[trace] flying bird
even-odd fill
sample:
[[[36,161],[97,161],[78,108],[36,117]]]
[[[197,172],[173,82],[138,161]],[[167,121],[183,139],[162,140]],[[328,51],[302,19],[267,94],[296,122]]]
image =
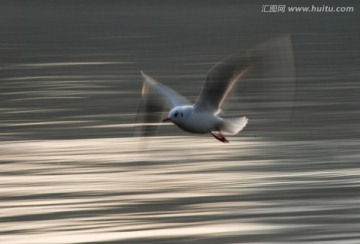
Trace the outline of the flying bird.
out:
[[[208,133],[218,140],[225,143],[229,142],[225,136],[238,134],[246,125],[249,121],[246,117],[227,119],[221,118],[219,115],[223,102],[235,83],[252,68],[253,63],[237,58],[232,57],[221,61],[213,67],[209,71],[203,88],[196,102],[192,104],[184,97],[177,92],[166,86],[158,82],[143,72],[141,72],[144,80],[142,94],[143,96],[147,97],[147,104],[148,110],[155,110],[156,104],[163,105],[169,110],[167,117],[162,120],[164,122],[170,122],[176,125],[183,130],[192,133],[204,134]]]
[[[291,38],[285,37],[277,40],[269,44],[261,46],[250,51],[248,56],[233,56],[223,59],[212,67],[208,72],[204,85],[196,102],[192,104],[190,101],[172,89],[157,81],[142,71],[141,72],[143,78],[142,99],[142,103],[140,107],[145,110],[143,118],[145,123],[141,135],[148,136],[153,134],[155,127],[152,123],[161,122],[169,122],[174,124],[183,130],[191,133],[204,134],[210,134],[216,139],[225,143],[230,142],[225,136],[237,134],[244,129],[248,122],[247,117],[225,119],[220,116],[221,108],[227,96],[237,82],[250,72],[258,67],[266,66],[271,68],[265,68],[266,73],[261,68],[253,72],[265,73],[269,74],[275,71],[277,77],[286,70],[289,70],[287,66],[292,67],[292,53]],[[262,62],[271,56],[280,59],[286,66],[280,66],[280,72],[273,68],[274,64],[273,59],[269,59],[270,63]],[[275,55],[273,51],[282,49],[291,55],[285,58],[282,57],[284,53],[278,52]],[[167,116],[160,118],[163,114],[164,110],[168,112]]]

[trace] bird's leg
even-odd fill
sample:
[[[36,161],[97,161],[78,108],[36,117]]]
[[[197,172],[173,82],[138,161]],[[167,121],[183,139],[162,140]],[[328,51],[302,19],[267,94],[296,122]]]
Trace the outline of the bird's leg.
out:
[[[228,143],[229,141],[222,135],[220,131],[217,133],[215,133],[211,132],[211,135],[218,140],[224,143]]]

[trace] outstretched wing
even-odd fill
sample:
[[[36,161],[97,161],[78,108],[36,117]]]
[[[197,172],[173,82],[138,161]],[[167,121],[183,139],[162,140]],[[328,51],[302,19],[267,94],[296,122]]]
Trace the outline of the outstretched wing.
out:
[[[252,57],[257,57],[257,61],[252,70],[247,74],[246,79],[241,81],[241,88],[237,92],[238,109],[248,116],[252,118],[252,124],[265,120],[268,122],[273,121],[278,126],[282,122],[289,122],[292,116],[295,107],[296,91],[296,65],[295,52],[291,35],[284,35],[272,39],[254,47],[247,52],[247,56]],[[270,128],[268,124],[266,128]]]
[[[141,72],[144,80],[142,92],[142,96],[148,96],[153,99],[157,100],[161,100],[161,101],[168,109],[172,109],[174,107],[184,105],[189,105],[190,103],[186,98],[182,96],[178,93],[170,88],[154,80],[154,79],[147,75],[142,71]],[[150,100],[149,102],[155,102]]]
[[[142,136],[149,136],[153,134],[157,127],[156,125],[161,121],[161,117],[163,113],[166,108],[169,110],[176,106],[187,105],[191,103],[188,100],[175,91],[168,87],[156,81],[152,78],[143,72],[141,72],[143,79],[142,96],[137,118],[138,122],[140,122],[144,124],[141,129],[140,134]]]
[[[194,105],[195,109],[201,111],[205,111],[210,112],[215,114],[219,112],[220,108],[224,101],[227,95],[230,91],[236,82],[250,70],[254,64],[254,61],[249,58],[230,57],[223,60],[218,63],[212,67],[209,71],[204,85],[199,97]]]

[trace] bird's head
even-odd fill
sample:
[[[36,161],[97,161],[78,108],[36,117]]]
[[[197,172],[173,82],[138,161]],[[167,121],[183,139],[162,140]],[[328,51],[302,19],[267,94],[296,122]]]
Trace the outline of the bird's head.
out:
[[[187,109],[181,106],[180,106],[173,108],[168,114],[168,115],[164,120],[163,118],[163,122],[172,122],[176,124],[181,124],[182,120],[183,122],[186,117],[187,111]]]

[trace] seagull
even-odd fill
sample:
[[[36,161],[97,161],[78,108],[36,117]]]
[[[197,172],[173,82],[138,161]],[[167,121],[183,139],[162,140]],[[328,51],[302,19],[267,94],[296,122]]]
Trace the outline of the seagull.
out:
[[[249,89],[262,88],[261,93],[265,102],[258,102],[255,104],[261,108],[266,108],[268,119],[278,114],[282,115],[277,120],[289,114],[283,107],[279,107],[281,113],[270,109],[269,104],[281,101],[284,104],[291,108],[296,81],[294,52],[291,35],[287,35],[272,40],[257,46],[247,52],[246,55],[228,57],[215,64],[208,72],[204,85],[197,100],[193,104],[187,99],[172,89],[157,81],[142,71],[141,74],[143,78],[142,97],[140,108],[146,110],[143,114],[145,124],[142,131],[142,136],[148,136],[153,134],[155,128],[152,123],[165,122],[173,123],[181,129],[187,132],[199,134],[209,134],[221,142],[228,143],[229,141],[225,136],[237,134],[244,129],[248,122],[248,118],[245,116],[238,118],[224,118],[220,117],[221,108],[227,96],[237,82],[246,76],[255,75],[256,79],[250,79],[253,85]],[[166,108],[168,113],[166,118],[161,117]],[[262,81],[266,83],[257,83],[256,80]],[[254,118],[256,121],[256,115],[252,114]]]
[[[224,143],[230,142],[224,135],[236,135],[248,124],[248,117],[225,119],[219,116],[224,101],[236,82],[252,69],[254,63],[242,58],[231,57],[223,60],[216,64],[209,71],[205,83],[199,96],[195,103],[191,104],[189,100],[184,97],[177,92],[157,81],[142,71],[143,83],[142,96],[147,98],[147,104],[148,110],[154,110],[157,105],[166,107],[169,111],[167,117],[162,120],[162,122],[169,122],[174,124],[184,131],[199,134],[210,134],[216,139]]]

